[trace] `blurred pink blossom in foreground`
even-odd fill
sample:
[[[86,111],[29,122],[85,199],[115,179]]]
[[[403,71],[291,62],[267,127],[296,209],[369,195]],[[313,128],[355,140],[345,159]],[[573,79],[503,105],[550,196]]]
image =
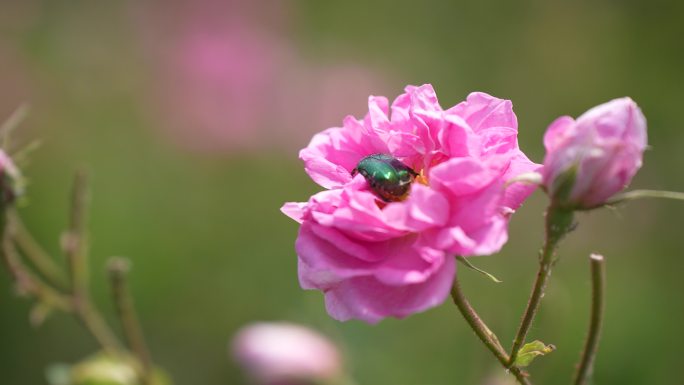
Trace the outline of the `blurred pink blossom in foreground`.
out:
[[[239,331],[233,339],[231,348],[233,357],[258,384],[265,385],[287,385],[306,384],[318,381],[332,380],[340,377],[342,373],[342,358],[336,347],[325,337],[313,330],[299,325],[281,322],[263,323],[250,324]]]
[[[318,126],[338,120],[344,111],[362,106],[356,102],[373,89],[378,90],[381,76],[347,58],[332,67],[313,63],[302,57],[288,33],[289,15],[295,10],[290,2],[273,2],[266,5],[248,1],[221,2],[214,0],[173,2],[174,7],[162,2],[143,11],[144,19],[140,26],[145,39],[145,53],[152,56],[154,70],[151,96],[159,123],[178,142],[187,147],[203,150],[247,150],[300,145]]]
[[[646,120],[640,109],[632,99],[625,97],[602,104],[587,111],[576,120],[566,116],[556,119],[549,127],[543,139],[547,153],[544,162],[544,183],[550,195],[564,205],[581,208],[589,208],[603,204],[606,200],[626,187],[641,166],[643,153],[647,145]]]
[[[499,99],[483,93],[473,93],[463,102],[445,111],[440,107],[432,85],[410,86],[390,105],[385,97],[370,97],[368,114],[360,120],[348,115],[342,127],[330,128],[314,136],[309,145],[299,153],[306,171],[315,182],[328,189],[313,196],[305,203],[286,203],[281,211],[301,224],[296,246],[299,262],[299,277],[302,288],[323,290],[329,315],[339,320],[359,319],[374,323],[387,316],[404,317],[440,304],[448,296],[455,273],[454,255],[470,256],[496,253],[507,240],[508,217],[534,189],[528,185],[514,184],[505,188],[505,181],[538,168],[517,147],[517,120],[510,101]],[[368,181],[361,174],[351,175],[360,161],[371,154],[384,154],[397,159],[417,173],[406,199],[395,202],[383,202],[370,190]]]

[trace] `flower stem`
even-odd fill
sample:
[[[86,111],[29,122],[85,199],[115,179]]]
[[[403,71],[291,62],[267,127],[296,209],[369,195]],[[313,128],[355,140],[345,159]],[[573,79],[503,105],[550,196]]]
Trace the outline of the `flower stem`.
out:
[[[12,232],[11,237],[26,257],[40,274],[46,278],[52,285],[62,288],[66,288],[68,284],[67,278],[63,271],[36,241],[24,225],[20,217],[13,208],[8,211],[8,218]]]
[[[487,326],[472,307],[465,297],[461,289],[457,274],[454,281],[451,291],[451,295],[455,304],[469,325],[478,337],[483,343],[494,355],[505,368],[509,360],[508,355],[500,343],[497,337]],[[531,385],[531,383],[527,378],[527,374],[517,367],[511,367],[510,371],[515,377],[518,382],[523,385]]]
[[[87,210],[89,198],[87,174],[81,170],[76,173],[73,185],[69,227],[63,239],[63,247],[69,264],[72,295],[75,313],[85,327],[108,353],[116,355],[121,352],[121,344],[93,303],[89,292],[87,238],[86,229]]]
[[[88,200],[88,188],[87,175],[82,170],[76,173],[73,184],[69,227],[64,236],[63,241],[63,248],[66,255],[70,270],[70,275],[74,299],[79,302],[87,293],[88,281],[87,256],[86,223]]]
[[[65,275],[22,226],[11,202],[0,198],[0,255],[20,290],[32,296],[42,305],[72,314],[80,321],[106,352],[112,355],[120,355],[123,350],[119,341],[93,303],[88,288],[88,273],[85,225],[87,202],[87,183],[85,174],[81,172],[75,176],[70,224],[63,240],[63,247],[68,259],[70,271],[70,293],[63,293],[36,275],[22,262],[21,257],[15,247],[15,243],[19,244],[36,269],[44,276],[59,281],[58,277]],[[3,182],[0,177],[0,190],[4,190]]]
[[[3,261],[20,291],[33,296],[41,303],[53,308],[68,312],[73,311],[73,306],[69,298],[45,283],[37,277],[30,273],[26,267],[22,263],[9,238],[5,236],[2,242],[2,246],[0,252]]]
[[[590,256],[592,283],[592,303],[590,323],[587,339],[581,357],[574,384],[577,385],[583,385],[588,384],[593,370],[593,365],[597,351],[603,316],[605,284],[605,261],[604,256],[593,254]]]
[[[89,300],[81,302],[76,302],[76,298],[73,297],[76,316],[104,350],[108,353],[115,356],[121,354],[122,350],[121,344],[104,319],[99,312]]]
[[[571,230],[573,226],[573,212],[559,208],[551,205],[547,210],[545,221],[545,242],[540,254],[539,267],[534,285],[528,301],[527,306],[522,318],[521,323],[516,334],[507,367],[513,367],[518,356],[518,352],[525,342],[526,337],[529,330],[535,317],[545,290],[545,288],[553,266],[556,260],[554,257],[555,251],[559,242],[567,232]]]
[[[9,212],[12,205],[0,197],[0,256],[9,271],[19,290],[27,294],[33,295],[42,303],[48,306],[68,312],[72,311],[72,305],[69,298],[45,283],[37,277],[32,274],[23,264],[12,243],[12,236],[13,232]],[[0,191],[4,190],[3,181],[0,181]]]
[[[604,205],[613,205],[636,199],[649,198],[674,199],[675,200],[684,200],[684,193],[680,192],[667,191],[653,190],[635,190],[619,194],[608,200]]]
[[[143,372],[142,377],[149,382],[150,377],[152,370],[152,361],[133,302],[127,283],[127,275],[130,269],[130,264],[125,258],[112,258],[108,264],[108,269],[112,290],[114,300],[127,342],[131,350],[136,356],[141,363]]]
[[[0,125],[0,146],[4,149],[10,149],[10,137],[13,130],[18,127],[21,122],[25,119],[28,114],[29,110],[28,104],[23,104],[16,108],[9,117]]]

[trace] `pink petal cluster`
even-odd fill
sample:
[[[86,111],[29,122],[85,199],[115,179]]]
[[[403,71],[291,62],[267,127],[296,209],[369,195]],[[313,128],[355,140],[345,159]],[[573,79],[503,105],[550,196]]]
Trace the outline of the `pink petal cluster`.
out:
[[[517,120],[510,101],[499,99],[483,93],[473,93],[463,102],[447,110],[441,108],[431,85],[410,86],[390,105],[386,97],[369,97],[369,111],[362,120],[347,116],[342,127],[330,128],[314,136],[309,145],[299,153],[306,171],[315,182],[328,189],[314,195],[305,203],[286,203],[281,210],[302,225],[295,245],[299,260],[299,279],[303,288],[324,291],[328,313],[337,320],[359,319],[373,323],[389,316],[402,317],[439,305],[448,296],[455,272],[454,255],[470,256],[491,254],[498,251],[506,241],[508,217],[532,191],[533,187],[517,184],[506,187],[505,182],[516,175],[538,169],[517,147]],[[377,153],[392,155],[421,175],[412,185],[408,198],[401,202],[382,203],[369,189],[367,181],[359,173],[353,178],[351,172],[362,158]]]
[[[232,353],[234,358],[258,384],[265,385],[308,384],[317,381],[328,380],[339,378],[342,372],[342,358],[335,345],[326,338],[313,330],[299,325],[284,323],[265,322],[252,324],[241,329],[234,338],[232,344]]]
[[[636,103],[629,98],[625,97],[602,104],[587,111],[576,120],[566,116],[556,119],[549,127],[543,139],[547,153],[544,161],[543,180],[549,194],[559,204],[575,208],[591,208],[603,204],[606,200],[626,187],[641,166],[643,153],[647,145],[646,120]]]

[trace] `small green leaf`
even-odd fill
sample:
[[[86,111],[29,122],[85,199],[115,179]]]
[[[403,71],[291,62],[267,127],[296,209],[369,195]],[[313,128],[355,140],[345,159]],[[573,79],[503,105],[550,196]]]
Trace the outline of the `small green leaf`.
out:
[[[551,353],[557,348],[552,344],[546,345],[542,342],[538,340],[526,344],[518,351],[518,355],[515,361],[514,365],[520,367],[525,367],[529,365],[537,356],[542,356]]]
[[[461,256],[457,256],[456,259],[461,262],[469,268],[480,273],[484,275],[494,282],[496,283],[500,283],[503,282],[493,275],[479,268],[478,268],[472,264],[465,258]]]

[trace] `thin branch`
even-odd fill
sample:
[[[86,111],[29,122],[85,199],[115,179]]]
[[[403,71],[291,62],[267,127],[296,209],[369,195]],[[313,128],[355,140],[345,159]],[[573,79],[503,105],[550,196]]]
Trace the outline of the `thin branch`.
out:
[[[451,295],[455,304],[471,328],[487,348],[506,369],[508,365],[509,357],[496,336],[487,326],[472,307],[465,297],[460,286],[457,275],[456,274],[451,291]],[[531,385],[526,373],[516,366],[510,368],[511,374],[515,376],[516,380],[523,385]]]
[[[539,267],[530,297],[514,340],[513,346],[510,353],[510,358],[507,366],[512,368],[517,358],[520,348],[524,345],[527,334],[528,333],[544,295],[545,288],[553,266],[555,262],[554,256],[558,243],[562,238],[573,227],[573,216],[572,212],[550,207],[547,211],[545,223],[545,241],[540,256]]]
[[[81,172],[75,176],[70,224],[64,239],[64,248],[69,261],[71,284],[71,292],[67,295],[61,293],[32,273],[22,262],[11,238],[18,232],[11,227],[19,224],[18,216],[11,222],[8,211],[12,207],[11,202],[0,199],[0,232],[1,238],[0,253],[2,258],[20,290],[35,297],[39,301],[47,306],[65,311],[74,315],[94,337],[105,351],[113,355],[119,355],[123,350],[118,340],[92,302],[88,288],[87,269],[88,271],[85,232],[85,220],[87,201],[87,186],[85,174]],[[36,243],[32,244],[33,240],[22,226],[21,231],[25,236],[21,242],[24,247],[34,251],[38,250],[37,254],[30,253],[34,259],[32,261],[37,269],[57,269],[45,261],[53,261]],[[0,179],[0,190],[4,190],[3,179]]]
[[[613,205],[621,203],[630,200],[648,198],[659,198],[663,199],[684,200],[684,193],[680,192],[667,191],[653,190],[635,190],[627,192],[615,196],[607,201],[605,205]]]
[[[89,290],[86,222],[89,199],[88,180],[86,171],[80,170],[76,173],[73,183],[69,226],[63,238],[63,247],[69,264],[72,294],[72,298],[76,314],[82,323],[90,332],[102,347],[110,353],[116,355],[122,350],[121,344],[92,301]]]
[[[68,280],[62,269],[56,264],[53,258],[43,249],[26,228],[18,214],[13,208],[8,211],[8,216],[12,233],[12,238],[22,252],[35,268],[43,276],[53,285],[63,288],[67,287]]]
[[[40,302],[48,306],[68,313],[73,312],[74,309],[69,297],[59,292],[31,273],[22,263],[17,253],[10,240],[6,237],[2,242],[2,250],[0,251],[3,261],[20,291],[34,297]]]
[[[89,302],[85,302],[83,303],[75,304],[75,308],[77,317],[104,350],[108,353],[115,356],[119,355],[123,350],[121,344],[104,319],[94,306]]]
[[[29,107],[28,104],[22,104],[17,108],[16,108],[8,118],[0,125],[1,147],[5,149],[9,149],[10,145],[10,138],[12,133],[27,116],[29,111]]]
[[[75,301],[82,301],[86,300],[88,282],[86,224],[87,210],[89,201],[87,174],[81,170],[76,173],[73,184],[69,227],[63,238],[63,246],[70,269],[70,275],[73,293]]]
[[[131,350],[136,356],[142,365],[143,369],[143,377],[149,379],[152,372],[152,361],[136,311],[133,303],[133,299],[130,293],[127,282],[127,275],[130,269],[130,265],[129,261],[123,258],[112,258],[108,264],[108,271],[114,300],[127,342]]]
[[[592,288],[592,305],[589,330],[576,375],[574,385],[583,385],[588,384],[592,374],[595,357],[597,352],[603,317],[605,284],[605,260],[603,256],[595,254],[590,255],[591,266]]]
[[[653,190],[641,189],[643,190],[634,190],[618,194],[609,199],[605,202],[594,206],[582,208],[578,208],[578,210],[588,211],[591,210],[604,207],[610,207],[625,203],[632,200],[648,198],[663,199],[680,200],[680,201],[684,200],[684,192]]]
[[[9,218],[8,212],[12,205],[3,199],[0,202],[0,257],[3,261],[20,291],[33,296],[45,305],[68,312],[72,311],[72,305],[69,298],[46,284],[39,278],[35,276],[23,265],[19,256],[12,242],[11,236],[13,232]],[[0,190],[4,190],[4,178],[0,182]]]

